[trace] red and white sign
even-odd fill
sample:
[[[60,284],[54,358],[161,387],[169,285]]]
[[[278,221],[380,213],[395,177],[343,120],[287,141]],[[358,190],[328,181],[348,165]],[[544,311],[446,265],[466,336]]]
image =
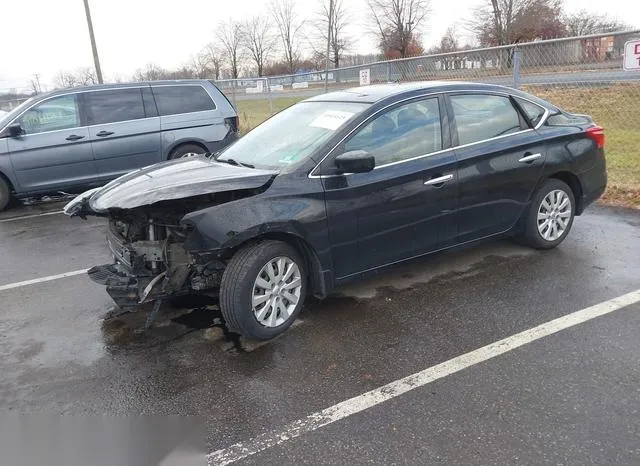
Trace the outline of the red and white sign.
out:
[[[624,50],[624,59],[623,64],[624,70],[640,70],[640,39],[626,42]]]

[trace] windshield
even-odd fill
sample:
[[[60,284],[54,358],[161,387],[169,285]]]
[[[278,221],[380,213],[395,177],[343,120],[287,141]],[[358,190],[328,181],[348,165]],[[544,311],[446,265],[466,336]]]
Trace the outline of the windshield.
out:
[[[270,169],[279,168],[296,163],[309,157],[311,153],[329,139],[344,124],[367,108],[369,104],[345,102],[301,102],[286,109],[269,119],[251,131],[221,153],[217,160],[232,160],[238,163],[257,167]]]
[[[0,129],[7,123],[18,115],[23,110],[35,100],[34,97],[29,98],[29,99],[22,103],[5,115],[0,112]]]

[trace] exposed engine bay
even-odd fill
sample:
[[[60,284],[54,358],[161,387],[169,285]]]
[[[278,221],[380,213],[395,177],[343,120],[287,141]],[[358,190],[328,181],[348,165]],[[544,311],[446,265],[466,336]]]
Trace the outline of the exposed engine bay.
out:
[[[217,293],[225,266],[221,251],[187,251],[184,246],[192,228],[179,224],[184,214],[252,195],[256,190],[240,190],[198,196],[177,201],[167,201],[132,209],[110,209],[106,216],[108,220],[107,243],[114,259],[114,263],[93,267],[88,273],[92,280],[107,286],[107,291],[119,307],[124,310],[132,310],[140,304],[166,297],[192,293]]]

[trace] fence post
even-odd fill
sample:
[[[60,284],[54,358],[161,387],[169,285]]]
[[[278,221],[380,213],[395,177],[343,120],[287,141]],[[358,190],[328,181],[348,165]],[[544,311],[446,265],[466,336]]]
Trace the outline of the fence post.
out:
[[[516,90],[520,88],[520,73],[521,55],[521,51],[517,46],[513,50],[512,66],[513,76],[513,86]]]
[[[270,87],[269,78],[267,77],[268,78],[264,78],[265,82],[265,88],[268,95],[269,107],[270,116],[271,115],[273,115],[273,104],[271,91]]]
[[[233,106],[237,113],[236,98],[236,81],[234,78],[231,82],[232,94],[232,100]]]

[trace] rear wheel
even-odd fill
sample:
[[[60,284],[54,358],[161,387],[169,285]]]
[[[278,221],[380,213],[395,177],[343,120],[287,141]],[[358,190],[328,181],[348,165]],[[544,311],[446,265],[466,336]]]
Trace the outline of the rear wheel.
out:
[[[571,229],[575,214],[575,200],[572,189],[564,182],[554,179],[549,179],[544,184],[534,195],[525,220],[525,230],[521,240],[525,244],[538,249],[547,249],[554,248],[564,240]]]
[[[207,151],[200,146],[195,144],[184,144],[174,149],[169,156],[170,160],[199,155],[205,154]]]
[[[11,196],[11,191],[9,186],[5,179],[0,176],[0,211],[2,211],[8,207],[12,199]]]
[[[302,308],[306,291],[306,269],[302,258],[293,247],[283,242],[270,240],[248,246],[237,252],[231,259],[223,275],[220,290],[220,308],[229,330],[251,339],[260,340],[271,339],[285,331],[294,321]]]

